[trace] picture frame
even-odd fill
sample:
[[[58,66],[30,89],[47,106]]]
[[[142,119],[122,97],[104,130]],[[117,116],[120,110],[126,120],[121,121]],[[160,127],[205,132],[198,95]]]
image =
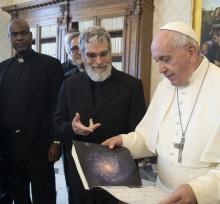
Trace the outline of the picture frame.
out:
[[[200,42],[201,32],[202,16],[202,0],[193,0],[192,3],[192,26],[193,28],[196,32],[198,41]]]
[[[192,24],[193,28],[196,32],[198,41],[200,45],[200,49],[202,54],[206,56],[209,60],[215,64],[220,67],[220,1],[218,0],[193,0],[192,3]]]

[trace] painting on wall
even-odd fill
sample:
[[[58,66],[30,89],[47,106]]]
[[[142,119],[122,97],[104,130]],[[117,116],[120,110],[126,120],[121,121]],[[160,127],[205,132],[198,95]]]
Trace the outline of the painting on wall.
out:
[[[201,51],[210,61],[214,63],[218,66],[220,67],[220,1],[218,0],[194,0],[193,19],[193,26],[197,33],[200,40],[200,43]]]

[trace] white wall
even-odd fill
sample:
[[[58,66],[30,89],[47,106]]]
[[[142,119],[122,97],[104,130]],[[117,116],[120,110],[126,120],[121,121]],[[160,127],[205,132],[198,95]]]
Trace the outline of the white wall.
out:
[[[4,12],[0,9],[0,41],[0,62],[5,59],[9,58],[11,56],[11,52],[9,40],[7,34],[7,27],[10,20],[10,16],[5,12]],[[11,4],[11,1],[9,0],[3,0],[1,1],[0,2],[0,7],[2,7]]]

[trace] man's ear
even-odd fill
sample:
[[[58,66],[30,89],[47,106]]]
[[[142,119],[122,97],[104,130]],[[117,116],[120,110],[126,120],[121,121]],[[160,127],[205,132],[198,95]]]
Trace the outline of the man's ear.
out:
[[[198,48],[194,45],[189,45],[188,47],[188,51],[190,59],[191,63],[192,62],[197,58],[198,52]]]

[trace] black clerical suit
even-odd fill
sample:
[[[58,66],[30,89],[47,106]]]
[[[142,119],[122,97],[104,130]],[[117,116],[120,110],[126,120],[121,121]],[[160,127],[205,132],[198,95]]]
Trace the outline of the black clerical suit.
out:
[[[77,65],[73,64],[71,60],[70,59],[68,60],[62,64],[63,70],[64,70],[65,78],[66,79],[73,75],[78,73],[80,72],[79,68],[82,69],[84,69],[83,64],[79,67]]]
[[[8,183],[8,179],[5,168],[4,162],[1,154],[1,149],[0,152],[0,204],[13,204],[13,202],[9,193]]]
[[[66,143],[64,142],[62,146],[62,154],[64,169],[64,171],[66,183],[68,194],[68,203],[71,204],[73,203],[73,194],[70,183],[70,179],[68,175],[68,164],[67,159],[68,157],[66,151]],[[62,66],[64,71],[65,79],[66,79],[72,76],[73,75],[80,73],[79,67],[76,65],[72,63],[72,62],[69,58],[69,60],[63,63]],[[82,69],[84,69],[83,64],[80,67]],[[80,87],[80,84],[79,85]]]
[[[74,204],[104,204],[114,203],[117,201],[102,191],[99,191],[92,191],[85,193],[82,183],[78,174],[73,160],[71,156],[71,152],[72,140],[78,140],[96,143],[100,143],[113,136],[123,133],[127,133],[135,129],[136,126],[142,118],[146,111],[142,84],[140,80],[113,68],[111,76],[103,82],[94,82],[89,78],[85,72],[73,76],[65,81],[60,91],[54,118],[55,123],[58,130],[62,136],[63,140],[69,144],[68,150],[69,154],[68,163],[69,161],[70,182],[73,190]],[[75,135],[71,125],[72,121],[77,111],[80,115],[80,119],[83,124],[87,126],[89,125],[89,119],[92,118],[95,123],[101,123],[101,127],[97,128],[94,132],[87,136]],[[94,192],[96,195],[101,192],[103,198],[99,200],[98,196],[93,196]]]
[[[1,146],[2,152],[6,165],[7,172],[9,176],[9,182],[13,196],[15,200],[15,204],[28,204],[30,203],[28,182],[31,181],[33,204],[56,204],[55,177],[53,163],[48,161],[48,150],[53,141],[59,139],[55,137],[54,130],[52,126],[52,117],[56,106],[57,96],[60,87],[63,80],[63,71],[60,62],[56,59],[46,55],[40,54],[30,50],[27,55],[19,59],[15,57],[8,59],[0,64],[0,108]]]
[[[63,70],[64,70],[64,74],[65,74],[69,71],[73,69],[75,72],[78,72],[77,66],[73,64],[71,60],[69,58],[67,61],[62,64]]]

